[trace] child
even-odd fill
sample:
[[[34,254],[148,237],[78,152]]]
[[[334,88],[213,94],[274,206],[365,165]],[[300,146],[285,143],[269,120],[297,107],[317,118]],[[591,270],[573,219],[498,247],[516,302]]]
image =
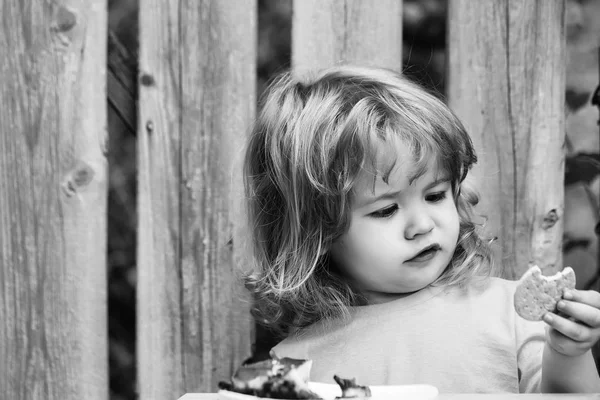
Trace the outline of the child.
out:
[[[272,350],[275,356],[314,360],[310,380],[332,383],[334,373],[366,385],[433,384],[442,392],[473,392],[600,391],[600,383],[590,349],[600,337],[600,293],[573,290],[561,311],[572,319],[549,313],[546,322],[529,322],[517,316],[513,307],[514,282],[493,277],[490,247],[478,232],[471,209],[479,199],[463,182],[476,158],[470,138],[459,120],[442,102],[402,76],[391,71],[345,66],[326,70],[309,79],[297,79],[286,73],[271,85],[246,149],[244,170],[247,207],[253,235],[254,271],[246,276],[247,287],[255,294],[258,319],[288,336]]]

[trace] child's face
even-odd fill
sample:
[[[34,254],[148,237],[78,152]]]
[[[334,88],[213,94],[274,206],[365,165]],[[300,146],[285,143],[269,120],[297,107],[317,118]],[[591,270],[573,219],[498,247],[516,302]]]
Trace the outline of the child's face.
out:
[[[451,183],[444,171],[437,171],[433,163],[427,172],[409,184],[407,173],[412,165],[398,162],[385,184],[379,175],[374,182],[372,173],[364,172],[357,183],[350,216],[350,228],[330,248],[331,256],[336,263],[354,282],[371,303],[381,303],[424,288],[438,278],[449,264],[456,247],[459,231],[459,219],[452,193]],[[400,159],[410,159],[410,154],[400,146]]]

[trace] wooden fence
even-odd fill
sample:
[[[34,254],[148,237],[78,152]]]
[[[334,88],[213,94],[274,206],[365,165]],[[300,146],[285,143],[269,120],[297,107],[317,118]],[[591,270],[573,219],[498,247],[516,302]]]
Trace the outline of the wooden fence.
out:
[[[249,0],[140,0],[140,42],[138,86],[127,88],[114,80],[124,71],[106,71],[106,0],[41,2],[32,0],[4,0],[0,6],[3,24],[0,36],[0,307],[0,391],[6,399],[80,400],[108,399],[106,251],[107,142],[106,85],[112,89],[125,114],[136,113],[131,93],[137,90],[138,184],[138,346],[138,385],[141,400],[175,399],[186,392],[215,391],[218,380],[227,379],[235,367],[252,352],[253,324],[249,315],[249,300],[235,274],[244,261],[238,199],[241,177],[236,165],[245,136],[255,114],[257,4]],[[481,157],[474,176],[484,195],[482,212],[490,216],[489,231],[498,234],[505,277],[519,276],[531,261],[540,264],[547,274],[560,269],[563,209],[565,41],[563,0],[449,0],[449,101],[471,132]],[[402,70],[402,0],[297,0],[294,4],[292,65],[296,71],[350,61]]]

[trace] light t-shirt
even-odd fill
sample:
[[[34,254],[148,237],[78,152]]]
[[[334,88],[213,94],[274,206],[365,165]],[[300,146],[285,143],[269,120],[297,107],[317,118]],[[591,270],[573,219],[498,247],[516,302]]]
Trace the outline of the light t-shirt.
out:
[[[277,356],[313,360],[310,381],[333,383],[333,374],[346,378],[355,378],[359,385],[431,384],[437,387],[441,393],[540,392],[542,357],[545,340],[545,323],[525,321],[515,313],[512,301],[517,282],[491,277],[487,286],[481,290],[472,285],[462,291],[457,288],[427,288],[403,298],[380,304],[351,308],[351,319],[316,323],[287,338],[272,349]]]

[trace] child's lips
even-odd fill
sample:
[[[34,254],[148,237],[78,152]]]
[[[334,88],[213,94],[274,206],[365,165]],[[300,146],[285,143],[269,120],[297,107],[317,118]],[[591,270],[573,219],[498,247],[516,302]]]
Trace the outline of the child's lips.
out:
[[[441,250],[440,246],[436,244],[426,247],[418,253],[413,257],[405,261],[405,263],[416,263],[428,261],[432,259],[437,254],[439,250]]]

